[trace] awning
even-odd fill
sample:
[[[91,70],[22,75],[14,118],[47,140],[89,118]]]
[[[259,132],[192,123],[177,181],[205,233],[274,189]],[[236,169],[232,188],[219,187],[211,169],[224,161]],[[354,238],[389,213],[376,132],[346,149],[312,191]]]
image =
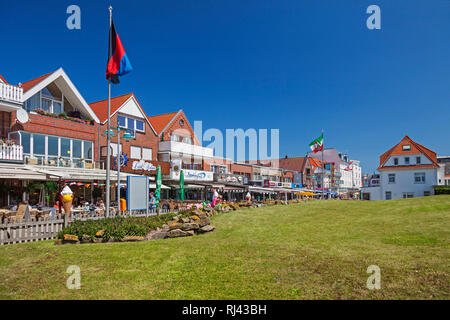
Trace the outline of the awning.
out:
[[[149,188],[152,189],[156,189],[156,184],[154,183],[150,183]],[[171,188],[165,185],[161,184],[161,189],[171,189]]]
[[[0,166],[0,178],[9,179],[36,180],[56,180],[60,179],[64,180],[81,181],[90,181],[97,180],[106,181],[106,170],[98,169],[70,168],[64,167],[34,166],[22,164],[16,164],[2,163]],[[121,182],[125,182],[129,176],[137,175],[124,172],[121,172],[120,177]],[[110,170],[110,181],[117,181],[117,171]],[[152,181],[156,180],[153,176],[148,178]]]
[[[250,192],[265,193],[276,193],[276,192],[272,190],[274,189],[269,188],[259,187],[249,186],[249,190]]]

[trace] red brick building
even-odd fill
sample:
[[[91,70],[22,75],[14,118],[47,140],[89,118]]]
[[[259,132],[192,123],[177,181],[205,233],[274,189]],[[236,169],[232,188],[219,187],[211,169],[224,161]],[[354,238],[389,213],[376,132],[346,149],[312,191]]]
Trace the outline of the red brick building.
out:
[[[117,169],[116,159],[118,152],[126,157],[125,164],[120,171],[139,174],[152,174],[156,173],[156,167],[160,164],[163,173],[168,173],[169,167],[168,163],[158,161],[158,143],[159,139],[156,132],[144,110],[133,93],[128,93],[123,95],[111,98],[110,115],[113,134],[111,141],[112,168]],[[106,147],[107,141],[106,133],[107,129],[107,114],[108,100],[106,99],[89,104],[100,120],[100,158],[104,161],[106,158],[107,151]],[[121,128],[120,148],[118,149],[117,127]],[[126,132],[132,137],[127,140],[123,137]]]

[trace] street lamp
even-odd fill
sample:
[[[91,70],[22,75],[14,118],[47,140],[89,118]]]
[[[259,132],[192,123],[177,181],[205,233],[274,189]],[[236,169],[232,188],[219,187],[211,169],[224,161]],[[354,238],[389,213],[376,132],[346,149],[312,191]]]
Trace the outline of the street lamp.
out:
[[[117,135],[117,154],[116,158],[117,168],[117,207],[118,211],[117,211],[120,215],[120,175],[121,159],[121,155],[119,154],[120,148],[120,136],[123,131],[124,133],[123,137],[127,142],[134,137],[129,133],[130,132],[126,129],[120,128],[119,124],[116,124],[119,126],[115,127],[111,127],[109,132],[109,136],[115,136]],[[106,130],[104,135],[107,136],[108,134],[108,130]],[[117,134],[115,134],[113,130],[117,130]]]

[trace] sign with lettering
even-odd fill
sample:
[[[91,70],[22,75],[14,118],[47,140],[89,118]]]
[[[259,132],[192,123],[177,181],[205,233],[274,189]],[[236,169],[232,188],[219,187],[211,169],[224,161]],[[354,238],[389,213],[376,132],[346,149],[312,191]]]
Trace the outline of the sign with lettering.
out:
[[[151,163],[143,161],[145,160],[142,160],[138,161],[134,161],[132,164],[132,169],[135,170],[153,171],[157,170],[156,169],[156,167]]]

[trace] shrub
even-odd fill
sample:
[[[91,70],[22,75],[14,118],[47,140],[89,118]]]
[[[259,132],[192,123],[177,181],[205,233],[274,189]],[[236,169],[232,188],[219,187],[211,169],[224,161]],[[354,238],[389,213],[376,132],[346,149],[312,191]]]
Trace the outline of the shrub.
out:
[[[108,240],[112,238],[116,240],[120,240],[127,236],[145,236],[149,231],[161,226],[172,219],[175,215],[188,216],[188,210],[177,214],[171,213],[158,216],[142,217],[121,217],[107,218],[95,220],[88,220],[84,221],[78,220],[73,222],[58,233],[58,239],[63,239],[65,234],[74,235],[81,239],[85,235],[89,236],[92,241],[95,237],[97,232],[103,230],[103,239]]]
[[[434,188],[435,192],[436,195],[449,194],[450,194],[450,186],[438,186]]]

